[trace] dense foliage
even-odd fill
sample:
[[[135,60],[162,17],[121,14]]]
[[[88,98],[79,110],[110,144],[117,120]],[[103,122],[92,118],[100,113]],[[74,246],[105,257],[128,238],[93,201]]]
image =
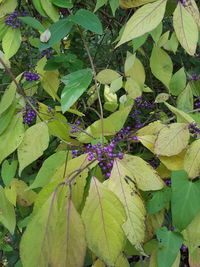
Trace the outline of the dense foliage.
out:
[[[200,69],[200,40],[199,35],[200,25],[199,0],[99,0],[95,1],[65,0],[0,0],[0,155],[0,262],[2,266],[47,267],[100,267],[113,266],[117,267],[140,266],[157,267],[200,266]]]

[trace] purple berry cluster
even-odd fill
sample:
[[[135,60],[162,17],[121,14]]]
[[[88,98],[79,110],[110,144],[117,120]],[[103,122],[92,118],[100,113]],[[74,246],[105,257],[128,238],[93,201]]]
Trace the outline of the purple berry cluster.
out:
[[[197,138],[200,133],[200,129],[197,127],[197,123],[190,123],[189,126],[189,130],[193,137],[193,138]]]
[[[36,81],[40,79],[40,77],[38,73],[24,72],[24,76],[26,79],[26,81]]]
[[[143,125],[141,120],[140,115],[143,115],[145,110],[145,114],[146,112],[146,111],[154,109],[154,103],[151,103],[143,100],[142,97],[142,96],[138,97],[134,100],[134,111],[131,115],[131,117],[134,121],[134,127],[135,129],[139,129],[142,128]]]
[[[150,164],[148,165],[151,165],[155,170],[159,165],[160,164],[158,159],[154,158],[146,161]]]
[[[70,128],[73,129],[69,132],[72,134],[79,132],[79,129],[78,131],[77,126],[81,125],[80,124],[80,121],[76,121],[75,125]]]
[[[187,78],[187,80],[192,81],[198,81],[200,79],[200,75],[196,74],[192,74],[192,76]]]
[[[194,108],[199,108],[200,106],[200,102],[199,98],[197,99],[196,100],[194,104]]]
[[[187,1],[185,0],[181,0],[180,3],[185,7],[187,7]]]
[[[5,20],[6,25],[10,26],[15,29],[21,26],[22,22],[22,21],[18,19],[18,17],[22,16],[20,17],[26,16],[28,15],[28,11],[23,11],[25,12],[21,13],[17,10],[16,9],[13,13],[8,16]]]
[[[180,250],[184,252],[187,251],[187,247],[184,245],[182,245],[180,249]]]
[[[34,122],[36,117],[36,113],[35,112],[29,104],[26,104],[25,110],[23,116],[23,120],[24,124],[30,125]],[[34,104],[34,101],[31,101],[31,104]]]
[[[53,57],[52,53],[53,55],[53,50],[50,48],[47,49],[42,51],[38,58],[39,59],[40,59],[46,56],[47,59],[49,59]]]

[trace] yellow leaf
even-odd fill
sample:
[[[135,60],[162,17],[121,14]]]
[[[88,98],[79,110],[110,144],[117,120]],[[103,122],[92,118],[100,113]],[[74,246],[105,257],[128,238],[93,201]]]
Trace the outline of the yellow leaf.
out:
[[[150,135],[157,135],[160,131],[163,128],[167,126],[160,121],[158,120],[154,122],[153,122],[142,128],[137,131],[137,135],[139,136]]]
[[[199,139],[195,141],[189,146],[189,147],[185,156],[184,164],[184,168],[187,172],[189,177],[193,179],[200,175],[200,139]]]
[[[146,242],[152,239],[153,236],[155,236],[156,230],[162,226],[164,221],[164,210],[162,210],[154,214],[149,214],[147,215],[145,223],[146,227],[145,238],[145,242]]]
[[[169,110],[177,116],[177,120],[178,122],[189,123],[195,122],[193,118],[188,114],[183,111],[180,110],[174,107],[167,103],[164,104],[169,108]]]
[[[87,200],[82,213],[82,216],[85,226],[87,243],[90,250],[101,259],[108,265],[114,265],[118,257],[124,246],[125,242],[125,237],[122,228],[122,226],[126,220],[126,217],[124,209],[121,203],[115,194],[109,190],[94,177],[93,177],[91,181],[89,193]]]
[[[198,213],[194,218],[191,223],[187,226],[187,228],[182,231],[182,234],[184,238],[185,242],[184,242],[189,249],[191,253],[199,246],[200,246],[200,212],[198,212]]]
[[[194,19],[191,14],[187,11],[181,2],[178,2],[178,3],[173,15],[173,24],[176,35],[180,43],[189,55],[193,55],[195,54],[198,40],[198,28],[196,23]]]
[[[200,31],[200,13],[197,5],[195,1],[196,0],[190,0],[190,3],[189,1],[186,7],[186,10],[191,14],[197,24],[197,25]]]
[[[125,89],[128,94],[128,96],[134,99],[142,95],[142,89],[136,81],[132,78],[127,78],[127,80],[125,84]]]
[[[146,135],[142,136],[138,136],[138,140],[147,148],[153,153],[154,153],[154,145],[156,140],[156,136],[154,135]]]
[[[123,224],[123,228],[126,235],[131,244],[135,246],[138,251],[143,251],[142,244],[144,240],[145,228],[145,224],[144,224],[146,212],[143,200],[142,200],[136,187],[134,183],[126,178],[126,170],[122,169],[117,160],[116,160],[113,167],[110,178],[107,183],[108,188],[114,193],[115,193],[122,203],[125,209],[127,217],[127,221]]]
[[[116,160],[118,165],[118,167],[121,173],[123,173],[123,176],[127,175],[129,177],[135,182],[137,187],[143,191],[155,190],[159,190],[163,188],[164,184],[158,174],[149,164],[139,157],[126,154],[122,160]]]
[[[126,25],[124,30],[120,41],[117,45],[117,47],[124,43],[129,41],[142,35],[154,29],[160,23],[163,18],[165,11],[167,1],[165,0],[159,0],[151,4],[147,4],[144,6],[138,9],[129,20]]]
[[[165,93],[161,93],[157,95],[155,101],[155,103],[162,103],[168,100],[170,96],[169,94]]]
[[[189,132],[188,125],[184,123],[173,123],[169,125],[168,125],[160,131],[156,140],[154,148],[155,153],[159,156],[173,156],[178,154],[185,149],[188,144],[189,139],[190,135]]]
[[[59,97],[57,95],[57,91],[59,87],[59,80],[58,75],[59,77],[59,72],[56,70],[52,71],[46,71],[43,75],[43,76],[41,80],[42,86],[47,93],[55,100],[55,99],[59,101]]]
[[[17,195],[15,187],[12,187],[8,186],[10,187],[5,187],[4,190],[5,195],[8,200],[9,200],[12,205],[16,206],[16,203]]]
[[[186,152],[186,150],[183,150],[182,152],[174,156],[167,157],[161,156],[163,157],[159,157],[159,159],[167,168],[168,169],[172,171],[184,169],[184,159]]]
[[[130,8],[137,7],[154,1],[156,0],[120,0],[120,7],[125,9]]]
[[[117,72],[110,69],[106,69],[101,71],[97,74],[97,77],[96,77],[98,81],[102,84],[109,84],[113,81],[119,78],[120,78],[120,74],[117,73]]]

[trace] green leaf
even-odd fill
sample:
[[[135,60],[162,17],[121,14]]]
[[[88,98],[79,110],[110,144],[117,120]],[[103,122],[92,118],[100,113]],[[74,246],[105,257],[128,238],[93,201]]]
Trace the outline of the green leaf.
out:
[[[115,13],[117,9],[119,6],[119,0],[109,0],[109,4],[111,8],[113,16],[115,16]]]
[[[5,15],[13,12],[17,6],[18,5],[18,1],[16,0],[5,0],[2,4],[1,2],[0,9],[0,18],[5,16]]]
[[[72,1],[70,0],[51,0],[51,2],[55,5],[59,7],[66,8],[72,8],[73,6]]]
[[[5,186],[9,186],[9,185],[11,181],[15,176],[18,164],[18,161],[17,160],[13,160],[10,164],[9,161],[5,160],[2,164],[1,169],[1,173],[2,179],[5,185]]]
[[[27,25],[37,30],[42,32],[46,30],[46,28],[41,24],[39,20],[35,19],[36,18],[25,16],[27,17],[20,17],[18,18],[27,24]]]
[[[180,43],[189,55],[193,55],[195,54],[198,40],[198,28],[196,23],[194,19],[191,14],[187,11],[181,2],[178,2],[178,3],[173,15],[173,24],[176,35]]]
[[[101,71],[97,74],[97,77],[96,77],[98,81],[102,84],[109,84],[115,80],[121,77],[120,74],[117,73],[117,72],[110,69],[105,69]]]
[[[54,6],[51,2],[52,1],[47,0],[44,0],[40,1],[42,7],[45,12],[54,22],[59,20],[59,13],[57,7]]]
[[[39,46],[40,51],[44,50],[50,47],[51,47],[63,38],[69,33],[71,29],[73,24],[67,19],[61,19],[50,26],[49,29],[51,33],[51,37],[49,41],[46,43],[40,43],[40,48]]]
[[[92,177],[91,183],[88,197],[82,213],[82,217],[85,225],[87,243],[90,250],[101,259],[108,265],[114,265],[117,258],[122,250],[124,246],[125,238],[122,228],[123,223],[126,221],[126,217],[124,209],[121,203],[114,193],[107,189],[105,185],[101,184],[95,177]]]
[[[89,30],[97,34],[102,34],[103,32],[102,25],[98,17],[94,14],[88,10],[83,9],[79,9],[75,14],[76,15],[71,15],[69,18],[69,20],[81,26],[87,30]]]
[[[64,164],[66,160],[66,153],[65,151],[61,151],[52,155],[45,160],[36,177],[34,181],[30,186],[29,189],[35,189],[33,188],[43,187],[48,184],[51,180],[51,179],[56,172],[58,168]]]
[[[79,98],[89,86],[92,80],[93,75],[91,69],[82,69],[67,75],[62,78],[61,80],[65,85],[64,89],[62,90],[61,97],[61,104],[63,113],[67,111]]]
[[[173,64],[171,59],[167,53],[162,49],[160,47],[154,46],[154,48],[153,48],[150,60],[150,64],[151,70],[154,76],[164,84],[167,88],[169,87],[169,83],[171,79],[173,68]]]
[[[188,83],[187,87],[184,89],[178,97],[177,100],[177,108],[186,112],[193,110],[194,103],[193,102],[193,96],[192,89],[189,83]]]
[[[8,59],[9,59],[14,55],[15,55],[20,47],[21,43],[21,33],[19,29],[17,29],[9,28],[4,36],[2,40],[2,44],[3,50],[5,54],[5,58]]]
[[[133,39],[143,35],[144,34],[151,31],[158,26],[161,21],[163,18],[165,11],[167,1],[165,0],[158,0],[151,4],[147,4],[144,6],[138,9],[132,16],[127,23],[124,30],[120,41],[117,45],[118,46]]]
[[[157,238],[159,242],[159,247],[157,255],[157,259],[158,265],[160,267],[172,267],[172,265],[176,259],[183,241],[183,240],[182,236],[178,233],[172,231],[168,231],[166,227],[162,227],[156,231]]]
[[[169,90],[172,95],[178,96],[184,89],[186,85],[186,76],[184,68],[182,68],[178,70],[172,77],[169,84]]]
[[[112,191],[119,199],[122,203],[125,209],[127,217],[127,221],[122,226],[127,238],[131,243],[131,244],[135,246],[138,251],[143,251],[142,246],[143,241],[144,243],[145,233],[145,218],[146,212],[144,204],[134,183],[126,178],[125,175],[117,160],[114,163],[110,178],[106,183],[108,189]]]
[[[179,170],[181,171],[176,171],[172,172],[172,197],[171,201],[172,215],[173,226],[181,231],[187,227],[191,222],[197,213],[200,209],[200,186],[198,182],[195,183],[188,180],[188,176],[186,172],[183,170]]]
[[[16,102],[13,102],[11,106],[5,111],[0,115],[0,135],[6,130],[12,119],[15,113],[16,109]]]
[[[103,120],[104,128],[103,132],[104,136],[111,136],[117,133],[123,126],[131,110],[131,106],[129,106],[121,110],[117,111],[113,113],[108,117]],[[87,133],[91,135],[97,139],[102,137],[102,124],[101,120],[97,120],[85,130]],[[83,132],[82,131],[78,137],[78,140],[81,142],[87,143],[92,141],[93,139],[92,137],[87,135]]]
[[[151,35],[155,43],[157,43],[160,38],[161,35],[163,30],[163,26],[162,21],[154,30],[150,32]]]
[[[49,265],[54,266],[82,267],[84,264],[84,259],[86,250],[85,233],[84,226],[80,216],[75,209],[73,203],[69,198],[69,194],[67,192],[67,188],[60,187],[46,202],[39,210],[28,225],[26,230],[22,238],[20,246],[20,252],[22,263],[24,267],[45,267]]]
[[[26,131],[22,142],[18,148],[18,153],[19,167],[19,174],[22,174],[21,173],[24,168],[43,155],[44,150],[46,150],[49,144],[49,136],[48,129],[47,125],[43,122],[34,125],[27,129]]]
[[[94,12],[95,12],[104,5],[107,4],[108,0],[97,0]]]
[[[46,17],[47,15],[45,12],[45,10],[43,8],[40,0],[32,0],[32,2],[35,8],[42,16]]]
[[[57,93],[59,87],[60,81],[58,77],[59,76],[59,72],[56,70],[52,71],[46,71],[43,75],[41,81],[42,86],[45,91],[54,99],[59,100],[59,96],[58,98]]]
[[[171,189],[167,187],[164,187],[162,190],[154,192],[151,192],[152,197],[151,199],[147,201],[147,209],[148,213],[153,214],[157,213],[158,212],[164,208],[169,202],[171,198]]]
[[[16,150],[22,141],[23,140],[24,132],[24,126],[22,121],[22,117],[17,114],[18,115],[15,115],[7,128],[0,137],[0,152],[1,150],[0,157],[0,163],[9,155]]]
[[[9,230],[11,234],[15,234],[14,233],[16,222],[16,220],[14,208],[12,204],[8,201],[5,195],[4,190],[1,185],[0,187],[0,223],[1,223]]]

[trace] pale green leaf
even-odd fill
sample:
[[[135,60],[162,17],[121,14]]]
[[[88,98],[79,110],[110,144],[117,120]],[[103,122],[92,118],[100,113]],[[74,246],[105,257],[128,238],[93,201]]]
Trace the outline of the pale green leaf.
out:
[[[160,156],[171,156],[179,154],[179,153],[185,149],[188,144],[189,139],[190,135],[189,132],[188,125],[184,123],[173,123],[162,129],[159,133],[155,143],[154,150],[155,153]]]
[[[163,30],[163,26],[162,21],[154,30],[150,32],[151,35],[155,43],[157,43],[160,38],[161,35]]]
[[[5,15],[13,12],[17,6],[18,5],[18,1],[16,0],[5,0],[4,2],[0,4],[0,18],[5,16]]]
[[[41,2],[41,5],[46,14],[51,18],[54,22],[59,20],[59,13],[57,7],[54,6],[51,2],[52,1],[47,0],[43,0],[39,2]]]
[[[180,43],[189,55],[193,55],[195,54],[198,40],[198,28],[196,23],[194,19],[191,14],[187,11],[181,2],[178,2],[178,3],[173,15],[173,24],[176,35]]]
[[[70,0],[51,0],[51,2],[55,5],[59,7],[66,8],[72,8],[73,6],[72,1]]]
[[[184,163],[184,168],[187,172],[189,177],[193,179],[200,175],[200,139],[198,139],[191,143],[189,147],[185,156]]]
[[[186,76],[184,68],[182,68],[178,70],[172,77],[169,84],[169,90],[171,94],[177,96],[182,92],[186,85]]]
[[[177,121],[185,123],[190,123],[195,122],[193,118],[188,114],[183,111],[180,110],[167,103],[164,104],[169,108],[170,111],[176,115],[177,119]]]
[[[23,140],[18,148],[19,171],[20,175],[24,168],[43,155],[44,150],[46,150],[49,144],[49,136],[48,129],[47,125],[43,122],[34,125],[27,129],[24,136]]]
[[[4,190],[1,185],[0,188],[0,223],[2,223],[9,231],[13,236],[15,228],[16,222],[16,220],[14,208],[13,206],[6,197],[4,191]]]
[[[1,173],[2,179],[5,185],[5,186],[9,186],[9,185],[11,181],[15,176],[18,165],[18,161],[17,160],[13,160],[10,164],[9,161],[5,160],[2,164],[1,169]]]
[[[120,7],[125,8],[131,8],[139,6],[155,1],[156,0],[120,0]]]
[[[167,1],[165,0],[158,0],[151,4],[147,4],[136,11],[127,23],[124,30],[120,41],[117,45],[118,46],[133,39],[143,35],[144,34],[151,31],[155,28],[156,28],[163,18],[165,11]]]
[[[59,77],[58,79],[59,74],[57,70],[53,70],[55,71],[46,71],[42,77],[41,81],[43,89],[54,99],[59,100],[59,97],[57,95],[57,91],[59,87],[59,82],[60,84]]]
[[[3,50],[5,54],[5,58],[8,59],[9,59],[14,55],[15,55],[20,47],[21,43],[21,33],[19,29],[17,29],[9,28],[3,38],[2,43]]]
[[[172,75],[173,68],[173,64],[171,59],[167,53],[162,49],[160,47],[154,46],[154,48],[153,48],[150,60],[150,64],[151,70],[154,76],[164,84],[167,88],[169,87],[169,83],[171,79]]]
[[[181,92],[177,99],[177,108],[186,112],[193,110],[194,103],[193,102],[193,94],[192,89],[189,83],[188,83],[187,87]]]
[[[102,84],[109,84],[115,80],[119,78],[120,78],[120,74],[117,73],[117,72],[110,69],[106,69],[101,71],[97,74],[97,75],[96,79]]]
[[[114,193],[107,189],[107,187],[99,182],[95,177],[92,177],[91,183],[88,197],[82,213],[82,217],[85,225],[86,233],[86,237],[89,248],[101,259],[108,265],[114,265],[118,257],[124,246],[125,238],[122,228],[122,226],[126,220],[126,217],[124,209],[121,203]]]
[[[122,203],[125,209],[127,217],[127,221],[123,224],[123,228],[126,235],[131,244],[135,246],[138,251],[142,251],[142,243],[144,242],[145,228],[145,215],[146,213],[144,203],[140,196],[138,191],[135,185],[132,181],[127,179],[125,175],[126,173],[120,167],[119,162],[116,160],[114,163],[110,178],[109,179],[107,185],[110,190],[115,193]]]
[[[6,130],[4,131],[2,135],[0,135],[0,163],[8,156],[16,150],[22,141],[24,136],[24,126],[23,124],[21,115],[18,114],[14,116]]]

